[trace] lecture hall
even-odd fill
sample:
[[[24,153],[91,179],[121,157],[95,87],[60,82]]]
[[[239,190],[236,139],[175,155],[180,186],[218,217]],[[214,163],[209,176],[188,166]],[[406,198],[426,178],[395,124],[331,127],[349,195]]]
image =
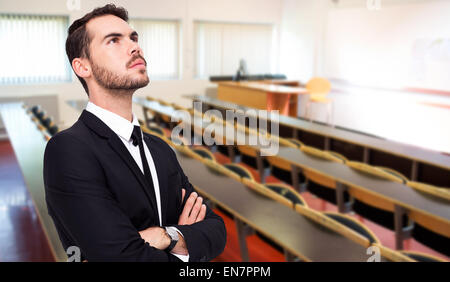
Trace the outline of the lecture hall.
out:
[[[89,0],[1,0],[0,13],[0,262],[137,261],[288,262],[448,262],[450,258],[450,20],[450,1],[442,0]]]

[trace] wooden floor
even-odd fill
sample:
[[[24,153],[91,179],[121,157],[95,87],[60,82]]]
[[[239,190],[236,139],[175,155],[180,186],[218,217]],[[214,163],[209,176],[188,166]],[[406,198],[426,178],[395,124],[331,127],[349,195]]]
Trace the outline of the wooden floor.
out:
[[[0,141],[0,261],[54,261],[31,199],[24,182],[12,148],[9,141]],[[252,235],[247,238],[250,260],[255,262],[274,261],[284,261],[284,257],[282,252],[269,244],[256,235]],[[227,231],[227,243],[224,252],[213,261],[241,261],[236,229],[233,220],[220,211],[216,210],[224,219]],[[379,238],[384,245],[394,249],[395,241],[393,232],[359,216],[353,215],[371,229]],[[307,192],[302,194],[309,207],[322,211],[337,211],[337,207],[313,196]],[[448,260],[449,258],[432,250],[412,239],[407,239],[404,244],[405,249],[419,251],[435,255]],[[221,163],[229,162],[228,158],[216,152],[217,161]],[[246,165],[254,175],[255,179],[259,180],[258,172]],[[267,182],[281,182],[274,177],[268,177]]]
[[[31,198],[28,192],[12,148],[9,141],[0,141],[0,261],[54,261],[53,257],[37,215]]]

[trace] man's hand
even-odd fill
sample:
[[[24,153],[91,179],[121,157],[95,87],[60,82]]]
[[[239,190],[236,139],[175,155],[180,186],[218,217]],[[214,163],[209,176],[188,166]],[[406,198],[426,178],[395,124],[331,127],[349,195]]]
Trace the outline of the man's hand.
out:
[[[179,218],[178,225],[190,225],[194,223],[202,221],[205,217],[206,213],[206,205],[204,205],[202,197],[199,197],[197,192],[191,193]],[[140,236],[153,247],[162,250],[166,249],[170,245],[171,239],[166,232],[164,228],[154,226],[139,232]],[[188,251],[185,240],[180,233],[179,238],[177,243],[171,252],[175,254],[184,255],[188,255]],[[186,190],[182,188],[182,203],[184,200]]]
[[[203,199],[195,192],[190,194],[190,195],[179,218],[178,225],[190,225],[194,223],[202,221],[205,217],[206,213],[206,205],[202,204]],[[182,189],[182,203],[186,193],[185,189]]]
[[[156,249],[162,250],[166,249],[170,244],[171,240],[166,231],[164,228],[153,226],[139,232],[140,236],[153,247],[158,248]]]
[[[171,239],[164,228],[154,226],[139,232],[140,236],[153,247],[154,247],[160,250],[164,250],[170,245]],[[177,243],[171,252],[176,254],[183,255],[188,255],[188,252],[185,241],[182,235],[179,233],[179,239]]]

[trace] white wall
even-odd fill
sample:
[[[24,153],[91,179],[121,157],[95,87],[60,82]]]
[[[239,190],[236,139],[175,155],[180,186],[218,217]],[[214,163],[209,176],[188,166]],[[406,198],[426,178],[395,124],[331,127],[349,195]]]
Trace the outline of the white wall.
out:
[[[162,81],[152,81],[146,88],[138,90],[135,95],[144,96],[150,95],[189,106],[190,100],[180,98],[184,94],[203,94],[206,88],[213,85],[207,81],[194,79],[193,71],[194,65],[193,20],[202,20],[247,23],[271,23],[278,29],[280,24],[282,1],[274,0],[169,0],[160,1],[152,0],[106,1],[96,0],[81,0],[81,9],[72,11],[68,9],[65,0],[42,0],[38,1],[20,0],[1,0],[0,5],[0,13],[48,14],[69,15],[71,23],[96,7],[112,2],[119,6],[123,6],[128,10],[130,18],[134,17],[164,19],[179,19],[182,24],[182,68],[181,72],[182,76],[180,80]],[[64,126],[70,126],[80,114],[66,104],[67,100],[88,98],[77,78],[73,75],[73,82],[47,85],[16,85],[0,86],[0,96],[18,97],[47,94],[58,94],[60,119]],[[141,116],[140,107],[135,107],[134,112]]]
[[[345,80],[356,84],[392,88],[410,87],[443,90],[450,90],[450,27],[448,16],[450,12],[450,0],[373,0],[381,3],[380,10],[372,10],[368,8],[366,0],[284,0],[281,25],[280,72],[285,73],[291,78],[306,81],[313,76],[323,76]],[[444,53],[438,59],[428,56],[420,60],[413,59],[412,49],[420,38],[430,43],[437,39],[444,39],[445,41],[436,53]]]
[[[305,82],[313,76],[322,73],[322,67],[325,27],[327,20],[326,15],[331,4],[330,0],[283,0],[283,8],[281,24],[280,45],[280,72],[285,74],[291,79],[296,79]]]
[[[357,84],[393,88],[415,87],[450,91],[450,22],[447,18],[450,14],[450,1],[401,1],[382,3],[381,9],[376,11],[369,10],[365,7],[350,7],[343,9],[330,9],[327,16],[325,60],[325,76],[346,80]],[[435,51],[431,51],[429,46],[434,43],[441,45],[434,45]],[[413,51],[423,47],[429,51]],[[437,59],[436,53],[441,53]],[[439,43],[438,39],[445,40]]]
[[[412,48],[417,39],[431,40],[441,38],[446,40],[445,45],[450,45],[450,22],[447,17],[450,13],[450,0],[379,0],[381,5],[379,10],[372,10],[368,8],[366,0],[284,0],[281,23],[280,72],[285,73],[291,78],[306,81],[313,76],[323,76],[345,80],[357,84],[393,88],[411,87],[446,90],[450,90],[450,49],[442,44],[439,50],[445,53],[441,61],[428,57],[421,61],[412,59]]]

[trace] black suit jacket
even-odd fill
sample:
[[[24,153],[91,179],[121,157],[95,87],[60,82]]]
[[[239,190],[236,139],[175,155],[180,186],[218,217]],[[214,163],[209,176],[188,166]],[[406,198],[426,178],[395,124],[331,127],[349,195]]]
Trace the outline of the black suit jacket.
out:
[[[49,214],[53,220],[64,248],[75,246],[80,248],[83,259],[91,261],[179,261],[178,257],[152,247],[141,238],[138,232],[152,226],[159,226],[156,203],[152,198],[144,176],[120,138],[105,124],[93,114],[85,110],[77,121],[72,127],[57,134],[51,138],[46,147],[44,159],[44,177],[46,200]],[[176,225],[188,195],[195,190],[183,172],[171,147],[158,137],[144,133],[144,139],[150,151],[156,167],[159,183],[161,199],[162,226],[176,226],[183,234],[187,245],[191,261],[208,261],[219,255],[224,250],[226,239],[226,232],[223,220],[208,207],[205,220],[191,225]],[[181,188],[186,189],[185,201],[181,202]]]

